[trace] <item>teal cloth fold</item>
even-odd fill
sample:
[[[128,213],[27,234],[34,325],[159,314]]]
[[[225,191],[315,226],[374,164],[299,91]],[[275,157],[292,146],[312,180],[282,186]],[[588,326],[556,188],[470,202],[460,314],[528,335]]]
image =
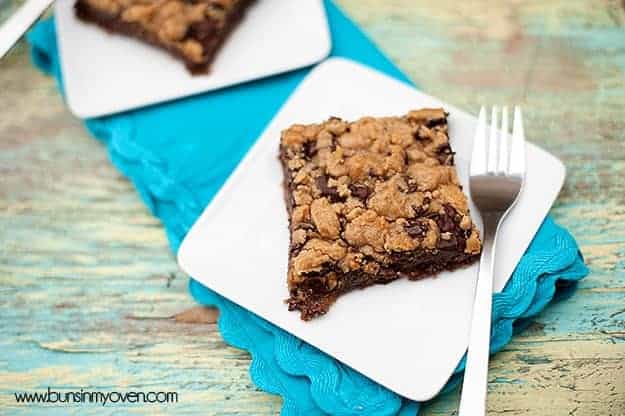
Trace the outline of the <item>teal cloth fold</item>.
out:
[[[172,248],[175,252],[188,230],[288,96],[308,72],[308,68],[249,83],[176,101],[111,116],[85,120],[86,128],[107,146],[112,163],[130,179],[153,214],[163,222]],[[227,300],[191,278],[189,287],[192,295],[201,304],[217,306],[220,310],[219,330],[229,344],[250,351],[252,358],[250,372],[254,383],[263,390],[284,397],[282,415],[416,415],[421,404],[412,402],[382,387],[325,354]],[[556,297],[567,293],[588,273],[575,241],[568,232],[547,217],[504,291],[494,297],[491,351],[496,352],[508,343],[515,328],[520,327]],[[333,40],[332,55],[355,59],[409,84],[409,79],[381,53],[371,41],[330,1],[325,1]],[[49,18],[36,25],[28,34],[34,64],[43,71],[54,76],[63,91],[56,39],[54,21]],[[464,364],[462,360],[444,391],[450,390],[458,383]]]

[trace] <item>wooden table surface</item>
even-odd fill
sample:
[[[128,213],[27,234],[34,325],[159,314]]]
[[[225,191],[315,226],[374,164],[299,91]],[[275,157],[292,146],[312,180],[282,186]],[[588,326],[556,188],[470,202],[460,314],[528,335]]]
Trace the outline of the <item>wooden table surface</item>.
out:
[[[149,214],[130,183],[109,163],[105,150],[67,110],[52,80],[32,68],[23,42],[0,65],[0,414],[48,414],[48,409],[16,406],[13,391],[56,388],[178,390],[180,403],[166,407],[66,407],[81,414],[119,413],[235,415],[274,415],[280,412],[281,400],[256,389],[248,376],[249,354],[225,345],[216,329],[214,311],[197,308],[187,292],[187,277],[179,270],[168,247],[161,225]],[[452,0],[339,0],[341,5],[412,79],[426,91],[474,113],[481,104],[521,103],[526,110],[526,130],[530,139],[562,158],[568,168],[568,180],[551,214],[575,235],[592,272],[571,300],[548,307],[531,326],[492,360],[489,378],[489,414],[625,416],[625,2],[614,0],[486,0],[463,2]],[[424,415],[449,415],[457,408],[458,391],[432,401],[425,409]]]

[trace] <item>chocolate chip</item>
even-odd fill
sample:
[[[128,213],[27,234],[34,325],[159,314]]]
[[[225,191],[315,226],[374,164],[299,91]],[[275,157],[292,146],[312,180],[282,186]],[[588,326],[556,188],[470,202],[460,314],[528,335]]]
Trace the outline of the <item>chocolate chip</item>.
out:
[[[439,119],[434,119],[428,120],[427,124],[425,125],[429,128],[432,128],[437,126],[446,124],[446,118],[437,118]]]
[[[290,249],[290,254],[293,258],[294,257],[298,256],[302,249],[303,245],[297,245],[293,244],[295,245],[291,245],[289,251]]]
[[[454,231],[455,225],[452,218],[446,215],[440,215],[437,220],[437,224],[441,232],[450,232]]]
[[[211,19],[207,19],[191,24],[189,27],[188,36],[189,36],[201,42],[202,43],[207,40],[214,38],[217,32],[217,25],[215,21]]]
[[[437,150],[437,160],[443,165],[453,165],[455,153],[453,153],[448,143]]]
[[[429,197],[425,197],[421,205],[416,205],[413,207],[415,211],[416,216],[430,218],[435,218],[436,214],[432,215],[431,213],[428,213],[429,205],[431,203],[431,199]]]
[[[412,238],[424,237],[427,231],[427,227],[424,226],[424,225],[417,222],[413,222],[404,227],[405,231],[407,232],[409,236],[414,237]]]
[[[216,11],[223,11],[225,10],[225,6],[219,3],[211,3],[209,7]]]
[[[315,182],[322,195],[328,198],[332,202],[339,202],[344,201],[345,198],[340,196],[336,187],[332,187],[328,186],[328,176],[322,175],[316,178]]]
[[[455,222],[454,219],[457,215],[456,211],[452,207],[448,205],[443,205],[444,214],[438,216],[436,220],[438,226],[441,232],[452,232],[458,227]]]
[[[446,203],[443,207],[444,211],[445,211],[446,215],[452,218],[455,218],[459,216],[455,209],[451,206],[447,204]]]
[[[365,201],[369,195],[370,194],[370,190],[369,189],[366,185],[360,184],[350,184],[349,188],[353,196],[363,201]]]
[[[325,280],[324,278],[315,276],[315,277],[307,279],[306,284],[307,288],[310,290],[314,293],[322,293],[326,292],[326,285]]]
[[[317,153],[316,143],[312,142],[305,142],[303,145],[303,150],[305,155],[308,160],[312,159]]]
[[[316,228],[313,224],[305,223],[300,223],[293,229],[295,230],[299,229],[310,230],[315,230]]]
[[[321,175],[315,179],[315,182],[317,186],[323,194],[328,187],[327,183],[328,179],[326,175]]]

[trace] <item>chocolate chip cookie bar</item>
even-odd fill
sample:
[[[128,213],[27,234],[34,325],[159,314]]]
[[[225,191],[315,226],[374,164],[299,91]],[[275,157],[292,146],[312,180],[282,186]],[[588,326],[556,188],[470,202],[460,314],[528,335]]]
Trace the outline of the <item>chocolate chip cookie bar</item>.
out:
[[[467,201],[457,177],[448,135],[447,114],[443,109],[420,109],[402,117],[364,118],[351,123],[334,117],[320,124],[294,125],[281,132],[280,157],[284,173],[285,198],[289,218],[290,240],[288,274],[289,310],[299,310],[303,320],[309,320],[326,313],[338,296],[357,288],[362,288],[375,284],[384,284],[403,277],[416,280],[472,263],[478,259],[481,249],[481,241],[469,213]]]
[[[166,50],[183,61],[192,73],[206,72],[216,53],[228,35],[241,19],[246,9],[254,0],[77,0],[75,7],[76,16],[82,20],[95,23],[109,31],[119,33],[137,38]]]

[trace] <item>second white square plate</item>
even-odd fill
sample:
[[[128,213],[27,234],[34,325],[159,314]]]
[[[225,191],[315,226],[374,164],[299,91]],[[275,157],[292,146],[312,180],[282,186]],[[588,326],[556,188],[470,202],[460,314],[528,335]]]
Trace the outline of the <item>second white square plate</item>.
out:
[[[298,313],[288,311],[283,301],[288,295],[286,280],[289,237],[288,224],[282,189],[282,172],[277,156],[281,130],[294,123],[320,122],[334,115],[351,121],[362,116],[403,115],[410,110],[425,107],[443,107],[448,111],[451,143],[456,153],[457,170],[464,189],[468,189],[468,166],[476,124],[474,117],[450,105],[359,64],[341,59],[330,59],[314,69],[289,99],[189,232],[179,251],[178,260],[184,271],[213,290],[331,355],[379,383],[407,398],[422,401],[432,398],[446,383],[467,348],[477,265],[415,282],[404,280],[352,292],[338,299],[327,315],[309,322],[301,322]],[[526,184],[519,201],[503,227],[498,245],[495,290],[501,290],[538,229],[563,184],[564,168],[560,160],[528,142]],[[472,214],[478,224],[475,207],[471,204]]]
[[[55,6],[56,26],[66,98],[70,110],[78,117],[85,118],[106,115],[221,88],[311,65],[327,57],[331,49],[331,41],[327,19],[322,0],[260,0],[250,7],[245,16],[218,52],[208,74],[192,76],[182,62],[161,50],[129,37],[108,33],[95,25],[84,23],[75,17],[73,7],[75,0],[57,0]]]

